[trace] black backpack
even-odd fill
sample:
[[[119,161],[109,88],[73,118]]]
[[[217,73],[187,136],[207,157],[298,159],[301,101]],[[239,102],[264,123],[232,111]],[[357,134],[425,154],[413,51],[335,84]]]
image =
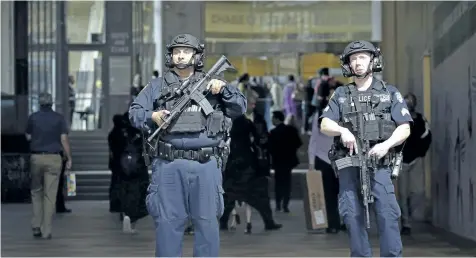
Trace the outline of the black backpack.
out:
[[[137,172],[139,168],[141,153],[137,146],[134,142],[139,138],[141,137],[137,135],[139,134],[130,135],[128,132],[127,135],[126,147],[120,157],[120,160],[121,168],[124,174],[128,176],[132,176],[137,173]]]

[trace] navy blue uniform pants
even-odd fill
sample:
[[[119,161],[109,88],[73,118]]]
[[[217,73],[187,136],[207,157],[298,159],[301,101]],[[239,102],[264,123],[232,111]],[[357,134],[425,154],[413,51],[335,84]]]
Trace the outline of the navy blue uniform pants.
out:
[[[402,245],[399,227],[399,219],[401,212],[395,196],[394,186],[390,177],[391,172],[389,168],[383,168],[376,171],[371,182],[371,188],[375,201],[371,206],[375,212],[380,240],[380,257],[401,257],[402,253]],[[372,252],[364,220],[365,214],[360,191],[360,176],[359,168],[353,167],[339,170],[339,212],[347,227],[350,240],[351,250],[351,257],[372,257]]]
[[[159,159],[155,159],[152,165],[152,176],[146,199],[147,208],[155,223],[156,237],[156,257],[182,257],[182,246],[184,230],[190,218],[195,228],[193,255],[201,257],[218,257],[220,241],[218,219],[222,216],[224,208],[223,200],[222,175],[214,157],[210,161],[202,164],[196,161],[177,159],[171,162]]]

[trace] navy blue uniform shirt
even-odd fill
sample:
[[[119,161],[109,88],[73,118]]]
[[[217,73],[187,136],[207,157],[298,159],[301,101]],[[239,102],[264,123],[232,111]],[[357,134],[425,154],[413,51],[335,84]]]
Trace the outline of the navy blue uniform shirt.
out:
[[[391,116],[393,121],[396,122],[397,126],[406,123],[413,122],[412,118],[409,111],[405,101],[400,93],[397,88],[391,85],[386,85],[386,90],[390,93],[391,97]],[[329,100],[327,107],[323,110],[323,114],[321,115],[321,119],[325,117],[337,122],[341,121],[341,104],[349,101],[346,92],[345,86],[341,86],[336,89],[334,93]],[[374,78],[373,79],[372,84],[367,91],[369,91],[373,88],[382,91],[381,87],[380,89],[381,82]]]
[[[161,96],[161,87],[168,87],[165,82],[162,86],[163,79],[161,77],[151,80],[147,86],[141,91],[131,105],[129,111],[129,119],[134,126],[139,129],[145,129],[145,124],[150,128],[154,128],[154,123],[152,119],[153,108],[154,102]],[[220,139],[216,139],[208,138],[206,133],[182,133],[180,134],[166,135],[161,139],[170,143],[175,147],[181,149],[193,149],[205,147],[216,146],[220,143]],[[227,85],[222,87],[220,93],[218,94],[221,98],[223,106],[223,111],[226,116],[233,119],[245,113],[247,104],[246,99],[242,93],[235,86]]]
[[[27,134],[31,135],[30,146],[31,152],[58,153],[64,150],[61,143],[61,134],[68,134],[68,129],[64,117],[50,108],[42,107],[40,110],[30,115],[28,119],[26,133]]]

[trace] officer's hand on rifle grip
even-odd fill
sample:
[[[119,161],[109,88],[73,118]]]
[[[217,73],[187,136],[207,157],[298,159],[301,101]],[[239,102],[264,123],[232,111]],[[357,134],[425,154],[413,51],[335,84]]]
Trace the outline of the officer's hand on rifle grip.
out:
[[[167,115],[171,113],[167,110],[161,110],[152,113],[152,120],[159,126],[160,126],[165,122],[166,116]]]
[[[369,158],[370,156],[374,156],[378,159],[380,159],[382,158],[387,154],[389,150],[388,146],[384,143],[379,143],[372,147],[372,148],[369,152]]]
[[[355,154],[358,154],[358,150],[356,141],[355,137],[347,128],[343,128],[343,129],[341,132],[341,140],[344,146],[349,149],[349,155],[353,155],[355,150]]]
[[[213,79],[208,83],[207,87],[208,91],[209,89],[213,95],[220,93],[222,87],[226,85],[227,84],[223,81],[217,79]]]

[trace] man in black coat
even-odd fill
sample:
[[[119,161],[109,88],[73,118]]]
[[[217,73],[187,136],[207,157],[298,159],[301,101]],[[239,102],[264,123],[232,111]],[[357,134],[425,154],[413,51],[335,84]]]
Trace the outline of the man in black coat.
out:
[[[294,126],[284,124],[285,117],[283,112],[279,111],[275,111],[273,114],[272,121],[275,128],[270,132],[269,143],[269,148],[272,161],[272,167],[275,172],[275,187],[276,209],[279,212],[283,207],[283,211],[287,213],[289,212],[289,206],[288,208],[291,192],[292,169],[296,167],[299,163],[297,152],[302,144],[298,131]]]

